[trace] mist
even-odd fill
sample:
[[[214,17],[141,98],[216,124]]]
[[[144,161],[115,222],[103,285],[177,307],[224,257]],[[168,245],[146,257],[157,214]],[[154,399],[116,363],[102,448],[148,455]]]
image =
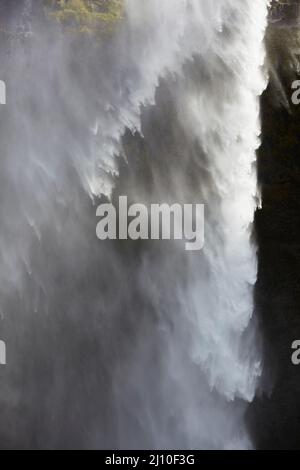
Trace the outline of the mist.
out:
[[[7,103],[0,111],[1,158],[0,163],[0,299],[2,339],[7,343],[7,366],[0,371],[0,440],[2,448],[165,449],[252,449],[244,414],[255,395],[261,374],[260,336],[253,310],[253,290],[257,273],[255,244],[251,237],[254,212],[258,202],[255,162],[260,139],[259,98],[266,84],[264,37],[267,20],[267,0],[126,0],[124,17],[106,37],[73,35],[29,1],[21,2],[9,11],[9,23],[15,37],[0,46],[1,68],[7,88]],[[189,253],[176,241],[99,240],[96,235],[96,208],[100,202],[114,202],[126,194],[129,203],[205,204],[205,244],[203,250]]]

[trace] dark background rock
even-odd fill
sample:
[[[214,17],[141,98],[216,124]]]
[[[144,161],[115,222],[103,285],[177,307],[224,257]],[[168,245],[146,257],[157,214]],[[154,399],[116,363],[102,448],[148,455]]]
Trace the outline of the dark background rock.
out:
[[[277,88],[272,79],[261,100],[262,118],[262,144],[258,154],[258,178],[262,191],[262,208],[256,211],[255,227],[258,244],[258,280],[256,288],[256,310],[260,319],[264,342],[264,359],[263,392],[249,409],[249,419],[255,444],[258,449],[300,449],[300,367],[293,365],[291,359],[292,351],[291,346],[294,340],[300,339],[300,107],[292,104],[292,81],[300,77],[284,68],[279,55],[276,73],[282,87]],[[286,98],[285,107],[278,98],[283,91]],[[283,48],[288,48],[290,44],[283,44]],[[296,30],[288,33],[298,34]]]

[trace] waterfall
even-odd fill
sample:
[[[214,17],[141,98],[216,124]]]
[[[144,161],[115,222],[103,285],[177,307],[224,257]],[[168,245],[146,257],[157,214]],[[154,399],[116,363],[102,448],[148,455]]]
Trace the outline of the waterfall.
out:
[[[125,0],[124,18],[103,38],[84,38],[70,33],[42,13],[34,14],[26,1],[26,25],[30,23],[30,36],[14,41],[8,51],[3,45],[0,52],[7,88],[7,106],[0,112],[1,169],[0,174],[0,291],[1,325],[8,342],[7,364],[0,388],[1,419],[0,436],[6,447],[154,448],[209,449],[252,448],[244,417],[247,406],[254,398],[261,373],[259,337],[253,315],[253,289],[256,279],[256,253],[251,239],[252,223],[257,200],[255,166],[255,154],[260,137],[259,97],[264,88],[264,39],[268,0]],[[128,242],[121,241],[101,242],[95,237],[97,202],[127,194],[131,203],[205,203],[205,247],[200,253],[186,253],[178,244],[166,241]]]

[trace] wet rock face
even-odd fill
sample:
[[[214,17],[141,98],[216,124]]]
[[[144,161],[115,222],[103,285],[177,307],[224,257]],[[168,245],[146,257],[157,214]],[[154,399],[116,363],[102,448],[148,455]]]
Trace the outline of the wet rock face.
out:
[[[300,165],[300,106],[293,105],[291,84],[294,80],[300,78],[299,72],[290,61],[282,58],[292,58],[293,40],[299,36],[298,29],[292,28],[293,34],[289,34],[288,27],[283,35],[283,30],[272,27],[267,34],[272,34],[273,40],[272,56],[269,60],[272,67],[276,68],[276,81],[274,75],[261,99],[262,119],[262,144],[258,156],[258,177],[262,192],[262,208],[256,212],[255,226],[259,249],[258,258],[259,266],[256,290],[256,309],[261,324],[264,346],[264,374],[263,379],[264,393],[256,399],[250,410],[250,423],[256,447],[260,449],[300,449],[300,367],[292,364],[291,358],[293,341],[300,338]],[[285,97],[285,102],[277,98],[283,93]],[[274,39],[278,44],[274,48]]]
[[[0,34],[1,40],[9,39],[14,37],[25,32],[26,26],[26,21],[28,22],[29,16],[38,15],[43,11],[42,3],[38,3],[34,4],[29,0],[5,0],[0,2]]]
[[[265,351],[264,358],[264,384],[270,395],[265,394],[257,398],[252,409],[254,419],[253,428],[254,439],[258,449],[300,449],[300,368],[291,364],[292,342],[300,338],[300,215],[299,207],[300,193],[300,146],[298,137],[300,126],[300,109],[287,110],[274,104],[273,96],[269,86],[262,99],[263,142],[258,157],[259,182],[262,188],[262,209],[257,211],[255,224],[259,250],[258,256],[259,266],[256,290],[256,308],[261,324]]]
[[[300,4],[299,0],[273,0],[271,4],[269,15],[269,22],[278,26],[290,26],[298,24],[299,20],[300,12]]]

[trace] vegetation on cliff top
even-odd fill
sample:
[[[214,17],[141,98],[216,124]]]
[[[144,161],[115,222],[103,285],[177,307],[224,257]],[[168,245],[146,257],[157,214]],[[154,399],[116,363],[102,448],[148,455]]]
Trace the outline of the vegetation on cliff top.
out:
[[[123,17],[123,0],[47,0],[46,3],[47,12],[49,16],[60,22],[62,24],[69,30],[76,32],[91,34],[99,32],[110,32],[114,27]]]

